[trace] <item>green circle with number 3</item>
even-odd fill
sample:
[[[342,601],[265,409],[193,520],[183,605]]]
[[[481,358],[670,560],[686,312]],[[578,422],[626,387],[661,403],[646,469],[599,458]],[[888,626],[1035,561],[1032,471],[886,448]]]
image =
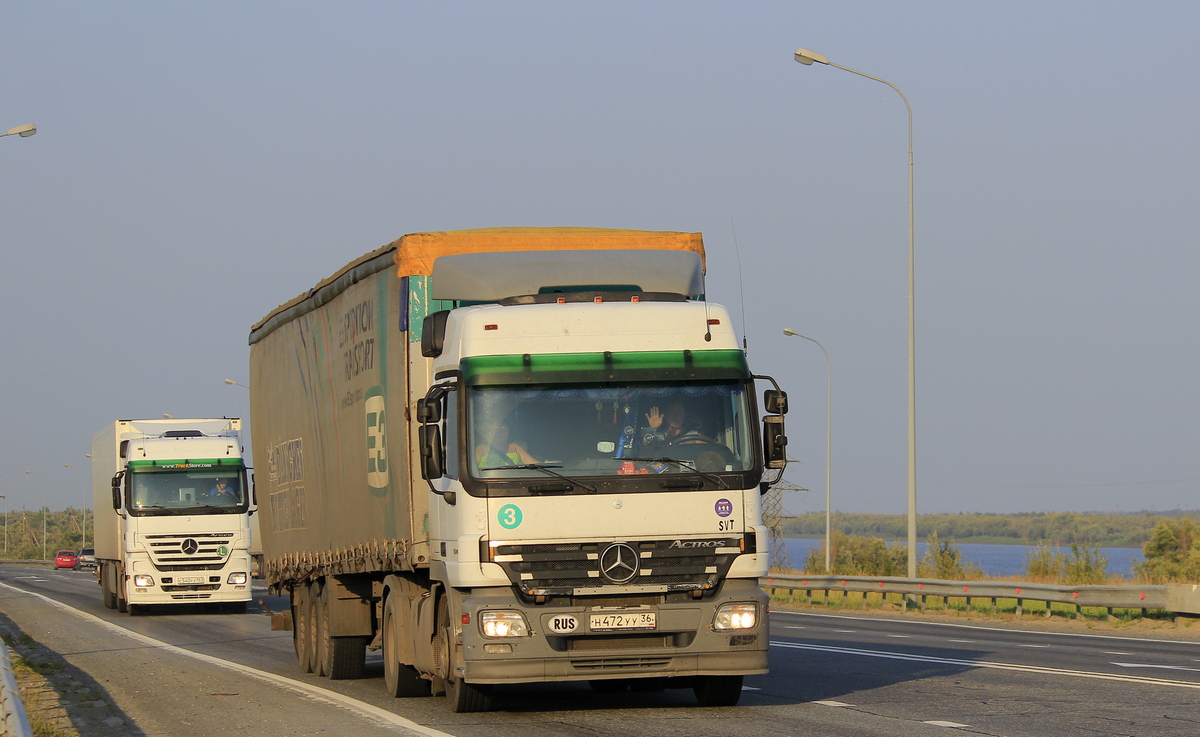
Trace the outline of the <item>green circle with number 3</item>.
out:
[[[500,508],[498,515],[498,520],[501,526],[507,529],[513,529],[519,526],[522,520],[522,511],[515,505],[509,504]]]

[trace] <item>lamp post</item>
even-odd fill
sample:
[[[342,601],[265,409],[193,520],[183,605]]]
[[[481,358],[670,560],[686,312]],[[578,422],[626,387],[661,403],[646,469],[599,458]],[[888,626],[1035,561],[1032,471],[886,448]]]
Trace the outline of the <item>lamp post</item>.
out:
[[[825,56],[810,50],[801,48],[794,53],[795,61],[808,66],[817,63],[830,66],[885,84],[897,92],[905,103],[908,115],[908,314],[908,578],[915,578],[917,574],[916,517],[916,433],[915,366],[915,301],[913,144],[912,108],[907,98],[899,88],[886,80],[830,62]]]
[[[6,133],[0,133],[0,137],[2,137],[16,134],[22,138],[29,137],[36,134],[36,126],[32,124],[26,124],[11,128]]]
[[[86,514],[88,510],[88,499],[90,490],[85,484],[85,493],[83,513],[83,543],[82,547],[87,548],[87,521]],[[84,456],[90,460],[94,458],[91,453]]]
[[[822,344],[816,340],[800,334],[793,330],[785,328],[782,332],[787,336],[800,337],[817,345],[822,351],[825,356],[827,367],[827,414],[826,471],[826,508],[825,531],[825,574],[831,574],[831,477],[831,391],[832,383],[831,364],[828,353]]]
[[[0,495],[0,499],[4,499],[5,511],[4,536],[4,558],[8,559],[8,534],[7,530],[8,524],[8,508],[6,495]]]

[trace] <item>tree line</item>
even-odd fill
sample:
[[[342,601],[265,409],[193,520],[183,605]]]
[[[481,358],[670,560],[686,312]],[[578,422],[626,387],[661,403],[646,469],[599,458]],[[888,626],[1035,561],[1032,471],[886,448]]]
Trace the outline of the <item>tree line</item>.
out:
[[[1151,539],[1157,526],[1164,521],[1177,523],[1181,520],[1190,520],[1194,526],[1200,523],[1200,511],[1177,511],[1168,512],[1138,512],[1124,513],[1066,512],[1000,514],[990,513],[922,514],[917,519],[917,534],[922,540],[932,535],[959,543],[985,543],[1068,546],[1073,543],[1088,546],[1140,548]],[[832,516],[832,528],[848,535],[891,540],[907,540],[907,515],[898,515],[836,512]],[[823,512],[814,512],[783,519],[782,528],[784,536],[796,537],[825,535],[825,516]]]
[[[4,537],[2,558],[10,560],[52,560],[57,551],[68,549],[78,552],[82,547],[91,547],[93,538],[93,519],[91,510],[70,508],[64,511],[28,510],[9,511],[3,521]],[[86,532],[87,545],[83,544]]]

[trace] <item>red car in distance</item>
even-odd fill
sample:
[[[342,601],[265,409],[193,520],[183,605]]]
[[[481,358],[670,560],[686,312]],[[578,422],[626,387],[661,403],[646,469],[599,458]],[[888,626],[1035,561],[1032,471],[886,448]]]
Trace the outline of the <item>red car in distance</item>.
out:
[[[78,565],[78,559],[76,553],[71,550],[61,550],[56,553],[55,562],[55,568],[60,569],[64,568],[71,569],[76,569]]]

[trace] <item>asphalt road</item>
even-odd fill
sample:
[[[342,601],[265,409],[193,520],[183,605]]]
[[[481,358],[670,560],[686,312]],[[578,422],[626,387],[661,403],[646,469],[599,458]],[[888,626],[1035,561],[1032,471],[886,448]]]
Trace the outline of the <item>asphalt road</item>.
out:
[[[580,683],[501,688],[492,713],[454,715],[441,698],[391,699],[383,695],[382,666],[376,653],[368,656],[367,679],[335,682],[301,673],[294,663],[290,633],[269,631],[269,620],[255,604],[247,615],[216,614],[199,608],[130,617],[103,608],[91,573],[0,567],[0,608],[24,633],[58,653],[105,692],[127,726],[123,735],[227,735],[234,731],[263,736],[322,733],[455,735],[461,737],[662,736],[897,735],[951,735],[958,733],[1040,737],[1086,735],[1190,736],[1200,733],[1200,643],[1008,630],[918,621],[772,612],[771,674],[748,678],[740,706],[724,709],[697,707],[690,691],[598,695]],[[285,609],[286,601],[255,592],[271,609]]]

